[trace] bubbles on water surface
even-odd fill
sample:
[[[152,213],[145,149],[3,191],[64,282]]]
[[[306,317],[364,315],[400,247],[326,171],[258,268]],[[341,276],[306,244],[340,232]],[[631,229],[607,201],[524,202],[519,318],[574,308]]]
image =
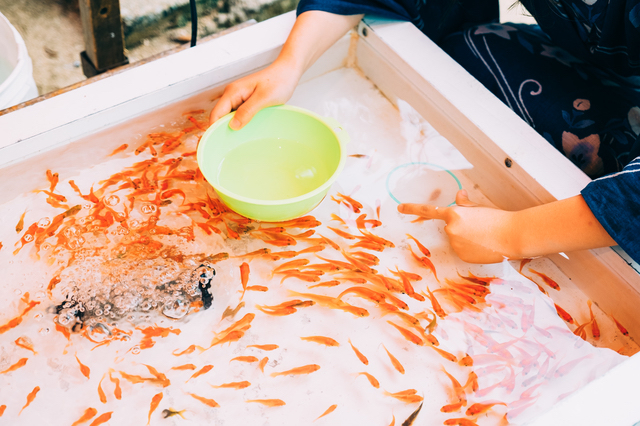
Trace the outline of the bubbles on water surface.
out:
[[[50,218],[46,217],[45,218],[41,218],[37,223],[37,226],[41,228],[45,228],[49,226],[51,223],[51,222]]]
[[[145,204],[147,205],[143,205],[140,210],[145,214],[152,214],[156,212],[157,210],[157,206],[153,204]]]
[[[120,202],[120,198],[116,195],[112,195],[106,198],[106,204],[110,206],[114,206],[118,204]]]
[[[104,262],[103,258],[87,256],[62,272],[58,288],[65,300],[57,306],[57,323],[76,331],[82,328],[89,328],[91,338],[95,341],[111,337],[106,324],[125,319],[130,322],[137,320],[149,321],[151,312],[158,312],[171,319],[179,319],[188,314],[191,306],[196,302],[201,302],[205,309],[211,306],[212,296],[209,291],[215,271],[211,265],[191,258],[182,258],[180,263],[170,257],[161,257],[150,259],[133,259],[119,258]],[[194,268],[185,265],[201,265]]]

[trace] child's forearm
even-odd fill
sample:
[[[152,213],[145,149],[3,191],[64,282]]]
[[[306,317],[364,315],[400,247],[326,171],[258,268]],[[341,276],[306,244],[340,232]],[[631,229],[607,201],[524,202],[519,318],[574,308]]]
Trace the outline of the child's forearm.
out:
[[[515,212],[510,232],[517,236],[514,240],[514,250],[518,257],[523,258],[553,253],[611,246],[616,244],[592,213],[582,196],[578,195],[570,198]]]
[[[361,20],[364,15],[350,15],[344,16],[321,11],[307,11],[298,16],[290,34],[275,62],[284,63],[295,68],[301,76],[322,54]]]

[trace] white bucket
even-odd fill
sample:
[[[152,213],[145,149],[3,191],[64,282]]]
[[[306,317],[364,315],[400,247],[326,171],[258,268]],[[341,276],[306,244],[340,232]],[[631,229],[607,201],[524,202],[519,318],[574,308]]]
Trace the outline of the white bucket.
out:
[[[28,54],[26,46],[22,38],[18,32],[10,23],[5,16],[0,13],[0,110],[7,108],[38,96],[37,88],[32,75],[33,70],[31,60]]]

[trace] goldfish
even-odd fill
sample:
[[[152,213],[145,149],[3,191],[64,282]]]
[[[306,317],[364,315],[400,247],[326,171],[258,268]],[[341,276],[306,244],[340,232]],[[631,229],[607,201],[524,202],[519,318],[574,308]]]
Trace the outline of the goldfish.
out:
[[[527,269],[531,272],[532,272],[537,275],[543,280],[545,284],[552,288],[556,290],[560,290],[560,287],[556,282],[546,275],[542,273],[536,271],[530,268]]]
[[[269,290],[269,288],[265,286],[255,285],[254,286],[250,286],[246,287],[246,290],[251,291],[256,291],[265,292]]]
[[[150,404],[150,408],[148,416],[148,421],[147,426],[148,424],[149,426],[152,413],[156,410],[159,404],[163,398],[163,393],[161,392],[155,395],[154,395],[152,399]]]
[[[247,345],[247,348],[255,348],[266,351],[271,351],[279,348],[279,346],[274,344],[267,344],[265,345]]]
[[[478,426],[477,423],[476,423],[471,420],[464,418],[451,418],[453,419],[449,419],[445,420],[443,424],[446,426]]]
[[[300,337],[301,340],[313,342],[325,345],[326,346],[339,346],[339,343],[335,340],[331,338],[322,336],[309,336],[307,337]]]
[[[417,392],[412,389],[410,390],[404,391],[396,393],[390,393],[385,390],[385,395],[390,396],[403,402],[408,403],[415,403],[423,401],[423,397],[415,394]]]
[[[107,156],[112,156],[127,149],[128,148],[128,144],[124,143],[126,144],[123,144],[117,148],[110,154]]]
[[[283,401],[279,399],[255,399],[253,400],[247,400],[244,402],[251,403],[259,403],[269,407],[283,406],[287,404]]]
[[[262,373],[263,372],[264,374],[264,368],[266,365],[269,359],[268,357],[265,357],[260,361],[258,366]]]
[[[9,367],[5,370],[4,371],[0,371],[0,374],[3,374],[14,371],[26,365],[28,358],[22,358],[14,364]]]
[[[156,378],[154,382],[158,383],[164,387],[166,387],[170,385],[170,381],[166,376],[165,374],[159,372],[153,367],[149,365],[143,364],[155,378]]]
[[[411,426],[414,422],[418,415],[421,410],[423,403],[421,403],[419,407],[402,423],[402,426]],[[395,419],[394,417],[394,421],[395,423]]]
[[[432,272],[437,281],[439,282],[434,264],[430,261],[428,257],[421,257],[414,253],[412,248],[409,244],[409,247],[410,251],[414,258],[419,264],[428,269]]]
[[[419,337],[410,331],[390,321],[386,321],[390,324],[395,328],[402,334],[404,338],[413,343],[417,345],[422,346],[424,345],[424,341]]]
[[[594,315],[592,311],[592,304],[591,300],[588,300],[588,305],[589,309],[592,328],[592,334],[594,339],[597,340],[600,338],[600,330]]]
[[[401,363],[390,353],[384,344],[383,343],[383,348],[384,348],[391,362],[394,367],[399,373],[404,374],[405,370]]]
[[[121,400],[121,393],[120,382],[118,378],[111,375],[111,370],[109,373],[109,377],[112,382],[115,385],[114,394],[117,400]]]
[[[21,216],[15,228],[16,232],[16,233],[20,233],[22,230],[24,226],[24,220],[27,210],[25,210],[23,214]]]
[[[171,408],[167,409],[164,409],[161,414],[163,415],[163,418],[167,418],[171,417],[175,415],[178,415],[184,419],[185,419],[184,415],[183,414],[186,410],[186,409],[178,411],[175,410]]]
[[[358,358],[363,364],[368,365],[369,362],[366,356],[363,355],[352,343],[350,339],[349,338],[349,343],[352,349]]]
[[[194,352],[197,347],[197,345],[192,345],[183,351],[176,353],[177,350],[176,350],[171,353],[175,356],[179,356],[189,354]]]
[[[472,392],[476,392],[478,389],[478,384],[477,380],[478,378],[477,374],[473,371],[469,373],[469,376],[467,381],[464,386],[464,388],[471,387]]]
[[[431,300],[432,306],[435,312],[440,318],[444,318],[446,315],[445,311],[444,311],[431,291],[430,291],[428,285],[427,287],[427,291],[429,295],[429,299]]]
[[[341,237],[349,240],[353,240],[356,239],[356,236],[341,230],[333,227],[327,226],[327,228],[331,230],[335,233]]]
[[[318,245],[311,246],[300,251],[296,254],[315,253],[321,251],[323,251],[325,248],[326,247],[322,244],[316,244]]]
[[[90,379],[90,368],[85,365],[81,363],[76,354],[75,357],[80,367],[80,370],[83,375],[88,379]]]
[[[99,382],[97,390],[98,390],[98,393],[100,401],[104,404],[108,403],[107,402],[107,398],[106,395],[103,390],[101,386],[101,384],[105,377],[105,375],[103,375],[103,376]]]
[[[355,213],[360,213],[360,209],[364,206],[359,202],[353,199],[352,197],[344,195],[338,192],[337,194],[338,199],[332,196],[331,197],[332,200],[339,204],[344,203],[348,207]]]
[[[4,405],[0,405],[0,418],[4,413],[4,412],[6,409],[6,405],[2,404]]]
[[[628,336],[629,333],[627,329],[614,318],[612,317],[616,325],[619,330],[624,336]]]
[[[94,408],[90,407],[85,410],[85,411],[82,416],[71,425],[72,426],[76,426],[86,422],[92,418],[97,414],[97,410]]]
[[[25,293],[25,296],[21,300],[28,305],[24,309],[18,316],[13,318],[3,325],[0,325],[0,335],[11,329],[16,327],[21,324],[23,317],[34,307],[41,302],[35,301],[29,301],[29,293]]]
[[[329,414],[334,411],[337,407],[337,404],[333,404],[335,405],[332,405],[322,414],[317,418],[314,421],[314,422],[323,417]]]
[[[281,271],[294,268],[298,268],[309,264],[311,262],[307,259],[297,259],[295,260],[286,262],[280,265],[273,270],[274,274],[280,271]]]
[[[17,346],[21,347],[30,351],[35,355],[37,355],[37,352],[33,349],[33,344],[29,338],[25,336],[19,336],[14,342]]]
[[[51,170],[47,170],[46,173],[47,179],[50,183],[50,187],[49,191],[52,192],[54,191],[57,184],[59,180],[59,174],[57,173],[52,173]],[[62,201],[67,201],[65,200],[64,200]]]
[[[409,234],[406,234],[408,238],[412,239],[416,244],[418,247],[418,248],[425,256],[430,257],[431,255],[430,251],[423,245],[414,237]]]
[[[507,404],[503,402],[496,402],[494,403],[474,403],[473,405],[469,406],[465,414],[468,416],[473,416],[482,414],[486,412],[494,406],[497,405],[502,405],[507,406]]]
[[[235,382],[227,383],[220,385],[217,386],[211,385],[213,388],[224,388],[243,389],[248,387],[252,384],[251,383],[247,381],[243,381],[239,382]]]
[[[110,420],[113,412],[106,412],[95,419],[90,425],[91,426],[98,426]]]
[[[20,415],[24,409],[28,407],[33,401],[40,390],[40,388],[41,387],[37,386],[27,395],[27,401],[20,411],[19,414]]]
[[[305,297],[314,301],[321,305],[334,309],[338,309],[343,310],[357,316],[364,317],[369,315],[368,311],[365,309],[353,306],[346,303],[337,298],[309,293],[300,293],[290,290],[289,289],[289,293],[295,296]]]
[[[222,320],[228,317],[229,317],[233,318],[237,313],[237,312],[245,306],[245,302],[241,301],[236,307],[237,308],[231,309],[230,305],[225,311],[224,311],[222,316],[221,319]]]
[[[447,375],[452,383],[454,394],[455,394],[457,398],[457,402],[461,402],[464,407],[466,404],[466,394],[463,387],[457,379],[446,371],[443,366],[442,368],[441,366],[442,371]]]
[[[380,385],[378,380],[375,377],[368,373],[364,372],[359,372],[361,373],[357,373],[356,376],[364,375],[368,380],[373,387],[375,388],[379,388]]]
[[[207,373],[208,372],[213,368],[213,365],[206,365],[203,367],[191,376],[187,381],[187,382],[192,379],[200,376]]]
[[[120,371],[119,372],[124,379],[132,383],[133,384],[138,384],[146,382],[147,381],[152,382],[156,379],[144,377],[137,375],[131,375],[127,373]]]
[[[458,401],[458,402],[446,405],[442,407],[441,407],[440,411],[445,413],[456,412],[454,411],[459,411],[463,405],[463,401]]]
[[[250,270],[249,269],[249,265],[245,262],[243,262],[240,266],[241,282],[243,290],[243,297],[246,290],[246,289],[249,277]]]
[[[281,376],[284,375],[294,375],[309,374],[316,371],[320,369],[320,366],[315,364],[306,365],[281,372],[275,372],[270,375],[273,377]]]
[[[473,366],[473,358],[467,354],[466,353],[465,357],[461,358],[458,362],[459,365],[464,366]]]
[[[240,357],[236,357],[230,360],[230,362],[233,361],[245,362],[250,363],[259,361],[257,360],[259,359],[253,356],[238,356]]]
[[[214,408],[219,407],[219,405],[216,401],[212,399],[208,399],[198,395],[191,393],[187,393],[188,395],[210,407]]]
[[[349,288],[345,290],[336,297],[341,300],[343,296],[347,294],[352,293],[358,296],[362,297],[375,303],[379,303],[384,301],[386,296],[382,293],[375,291],[365,287],[354,286]]]
[[[173,370],[195,370],[197,367],[193,364],[186,364],[182,365],[170,368]]]
[[[554,305],[559,316],[565,321],[571,324],[575,324],[574,320],[571,315],[558,305],[554,303]]]

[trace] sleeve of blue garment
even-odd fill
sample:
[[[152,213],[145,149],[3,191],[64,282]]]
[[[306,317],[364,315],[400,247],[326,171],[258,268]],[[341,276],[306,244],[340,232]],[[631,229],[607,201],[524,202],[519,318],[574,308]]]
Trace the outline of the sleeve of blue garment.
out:
[[[340,15],[348,15],[365,14],[394,19],[409,21],[411,20],[409,12],[400,2],[393,1],[343,0],[301,0],[298,5],[297,12],[298,15],[304,12],[312,10],[318,10],[332,13]]]
[[[417,0],[300,0],[297,10],[298,15],[311,10],[318,10],[341,15],[347,15],[362,14],[411,22],[427,36],[437,43],[446,35],[472,25],[483,23],[497,22],[499,14],[499,5],[498,0],[431,0],[427,1]]]
[[[596,218],[610,235],[625,251],[634,261],[640,263],[640,157],[637,157],[620,172],[594,180],[583,189],[581,193]]]

